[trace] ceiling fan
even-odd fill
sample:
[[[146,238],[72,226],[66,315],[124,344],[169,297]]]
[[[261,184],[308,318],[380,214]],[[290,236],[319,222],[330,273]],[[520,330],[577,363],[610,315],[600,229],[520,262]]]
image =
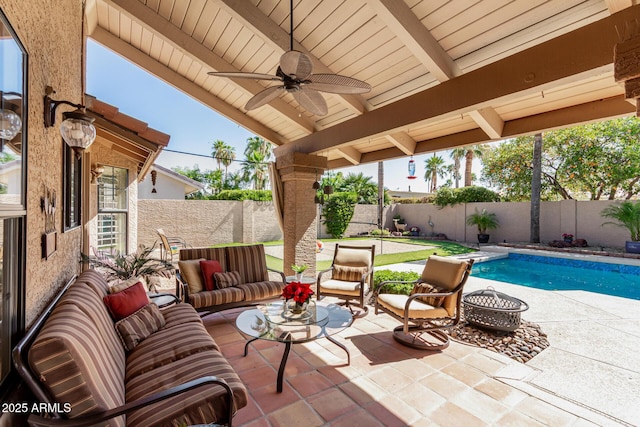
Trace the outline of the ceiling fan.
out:
[[[233,78],[239,78],[274,81],[282,82],[278,85],[266,88],[252,97],[245,106],[245,110],[253,110],[266,104],[286,92],[291,93],[301,107],[315,115],[321,116],[326,115],[328,110],[325,99],[319,92],[342,94],[359,94],[369,92],[372,88],[367,82],[336,74],[313,74],[313,67],[310,57],[304,53],[293,49],[293,0],[290,1],[290,50],[282,55],[275,75],[259,73],[241,72],[208,72],[213,76]]]

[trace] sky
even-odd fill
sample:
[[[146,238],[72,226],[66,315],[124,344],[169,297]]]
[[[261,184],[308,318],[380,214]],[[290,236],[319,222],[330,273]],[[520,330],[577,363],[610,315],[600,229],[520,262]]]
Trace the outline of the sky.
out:
[[[193,168],[196,164],[201,170],[216,169],[218,164],[211,158],[211,143],[216,140],[221,140],[236,148],[236,158],[242,161],[247,139],[256,135],[241,126],[227,119],[213,110],[92,40],[87,41],[87,85],[86,92],[100,100],[118,108],[120,112],[147,123],[150,127],[170,135],[169,145],[159,156],[157,163],[170,169],[177,166]],[[424,178],[424,161],[430,155],[418,155],[414,157],[416,168],[415,175],[419,178],[411,180],[407,178],[409,157],[384,162],[384,184],[386,188],[393,190],[421,192],[428,192],[428,188]],[[335,169],[344,173],[361,173],[372,177],[372,181],[377,182],[378,170],[377,162],[348,168]],[[240,163],[236,161],[230,168],[230,172],[239,169]],[[449,163],[448,153],[438,153]],[[194,155],[179,154],[167,150],[190,153]]]

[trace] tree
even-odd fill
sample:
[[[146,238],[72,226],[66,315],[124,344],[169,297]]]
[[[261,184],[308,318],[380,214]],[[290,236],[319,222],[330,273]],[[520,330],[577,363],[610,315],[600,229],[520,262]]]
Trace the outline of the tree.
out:
[[[444,159],[440,156],[436,156],[435,153],[432,157],[425,160],[425,180],[430,186],[430,192],[435,193],[437,189],[437,180],[438,176],[443,177],[445,176],[444,163]]]
[[[220,140],[217,140],[212,143],[212,156],[216,161],[218,165],[218,170],[220,170],[222,165],[225,167],[224,184],[226,185],[227,178],[228,174],[228,168],[236,158],[235,148],[231,146]]]
[[[328,197],[323,210],[324,214],[324,218],[323,222],[326,226],[329,233],[335,238],[342,238],[345,231],[354,214],[354,209],[356,202],[356,194],[347,192],[337,192]]]
[[[531,219],[530,228],[530,241],[533,243],[540,243],[540,205],[541,201],[540,196],[542,163],[542,146],[543,148],[542,134],[538,133],[534,137],[532,168],[531,195],[531,208],[530,215]]]
[[[450,157],[454,160],[453,167],[453,177],[455,184],[455,188],[459,188],[459,182],[461,177],[460,174],[461,160],[466,154],[466,148],[455,148],[451,150]]]
[[[377,204],[377,188],[376,183],[373,182],[371,177],[366,176],[362,173],[355,174],[350,172],[344,179],[342,183],[336,189],[337,191],[350,192],[357,194],[357,203],[364,204]]]
[[[247,145],[244,152],[245,156],[245,161],[243,161],[243,173],[246,180],[253,183],[253,187],[258,190],[265,189],[268,175],[268,163],[271,159],[272,151],[272,145],[262,138],[255,136],[247,139]]]
[[[545,133],[541,167],[541,200],[570,199],[581,199],[598,200],[603,198],[616,199],[629,199],[640,194],[640,150],[637,150],[640,134],[640,120],[633,117],[614,120]],[[533,136],[514,138],[488,150],[483,159],[483,177],[489,184],[499,188],[504,198],[508,200],[529,200],[531,193]]]
[[[464,153],[465,161],[465,175],[464,186],[471,186],[473,181],[472,167],[474,158],[482,158],[487,148],[483,145],[474,145],[465,148],[465,155]]]

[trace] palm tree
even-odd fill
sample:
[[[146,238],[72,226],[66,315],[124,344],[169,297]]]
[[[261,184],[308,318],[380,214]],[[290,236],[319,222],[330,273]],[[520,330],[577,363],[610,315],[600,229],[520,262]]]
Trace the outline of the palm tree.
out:
[[[450,157],[454,160],[453,169],[455,185],[455,188],[459,188],[459,187],[461,160],[466,154],[466,149],[462,147],[451,149]]]
[[[216,161],[218,166],[218,170],[221,170],[223,155],[229,147],[224,141],[220,140],[216,140],[212,142],[212,151],[211,155]]]
[[[227,150],[222,152],[220,155],[221,157],[221,162],[225,169],[224,181],[225,185],[228,177],[228,168],[236,158],[235,148],[230,146],[227,146]]]
[[[272,152],[273,148],[271,144],[262,138],[255,136],[247,139],[247,144],[244,153],[246,159],[243,163],[243,173],[246,180],[253,182],[254,189],[265,189],[268,172],[268,163],[271,159]]]
[[[541,192],[542,155],[543,143],[541,132],[534,135],[534,143],[532,161],[531,203],[531,209],[530,240],[533,243],[540,243],[540,214]]]
[[[465,148],[465,181],[464,186],[472,186],[472,168],[474,157],[481,158],[486,150],[485,146],[481,145],[474,145]]]
[[[436,156],[435,153],[432,157],[425,160],[425,181],[430,184],[430,192],[434,193],[437,189],[437,176],[443,177],[445,176],[444,165],[444,159],[440,156]]]

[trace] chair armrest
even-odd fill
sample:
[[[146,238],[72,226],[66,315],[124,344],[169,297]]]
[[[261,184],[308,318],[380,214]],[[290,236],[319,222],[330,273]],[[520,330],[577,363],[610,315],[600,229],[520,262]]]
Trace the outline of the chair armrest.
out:
[[[205,385],[214,384],[220,385],[225,389],[225,393],[229,410],[228,419],[228,425],[231,427],[234,408],[232,390],[225,381],[214,376],[206,376],[182,384],[123,405],[97,414],[83,416],[71,419],[57,419],[47,418],[34,414],[30,415],[28,421],[31,426],[38,427],[60,426],[69,427],[78,427],[91,426],[119,416],[140,408],[153,404],[181,394],[188,391]]]
[[[168,237],[167,235],[167,240],[170,245],[172,244],[176,244],[180,245],[185,248],[187,247],[186,241],[183,239],[179,237]]]
[[[184,302],[188,302],[189,292],[188,284],[187,283],[182,277],[179,270],[176,270],[176,290],[177,294]]]
[[[333,266],[329,268],[321,271],[318,274],[317,280],[317,284],[319,285],[322,277],[324,274],[333,270]]]
[[[282,277],[282,282],[285,283],[286,283],[286,277],[284,273],[284,272],[271,268],[267,267],[267,270],[278,274]]]

